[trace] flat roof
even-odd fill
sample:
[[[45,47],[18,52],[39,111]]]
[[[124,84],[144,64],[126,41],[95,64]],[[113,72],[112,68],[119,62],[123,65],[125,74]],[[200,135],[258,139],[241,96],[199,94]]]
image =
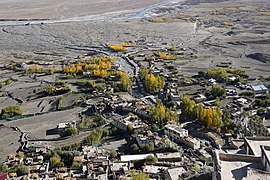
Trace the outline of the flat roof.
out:
[[[175,125],[169,124],[168,123],[165,127],[168,129],[169,129],[180,134],[183,132],[187,131],[187,130]]]
[[[144,169],[142,170],[146,173],[149,173],[154,174],[161,173],[163,169],[164,170],[169,168],[168,167],[160,166],[150,165],[146,165]]]
[[[129,163],[127,162],[114,162],[112,165],[111,169],[112,171],[116,171],[120,170],[120,169],[125,167],[129,167]]]
[[[151,155],[152,156],[154,156],[154,154],[139,154],[137,155],[121,155],[120,158],[121,161],[125,162],[129,161],[142,160],[146,159],[147,157]]]
[[[261,139],[261,140],[259,139],[245,138],[247,143],[249,144],[249,146],[253,152],[255,156],[261,156],[261,150],[260,146],[262,145],[263,146],[269,146],[270,142],[270,139]]]
[[[243,179],[243,178],[248,176],[247,174],[248,168],[252,168],[257,169],[261,166],[260,165],[258,162],[252,162],[234,161],[220,161],[221,169],[221,179],[224,180],[236,179],[238,180]]]
[[[68,125],[68,123],[59,123],[58,126],[58,128],[66,128]]]
[[[257,86],[252,86],[252,88],[254,91],[267,90],[267,88],[263,85],[255,85]]]
[[[181,158],[182,156],[180,152],[176,152],[172,153],[156,153],[157,158],[160,159],[175,158]]]
[[[177,167],[175,168],[169,169],[167,170],[169,175],[171,178],[171,179],[175,180],[179,179],[179,175],[181,175],[187,171],[182,167]]]
[[[245,180],[252,180],[254,179],[259,180],[269,180],[270,178],[270,173],[267,172],[254,169],[250,169],[252,168],[248,169],[248,174],[247,178],[242,179]]]

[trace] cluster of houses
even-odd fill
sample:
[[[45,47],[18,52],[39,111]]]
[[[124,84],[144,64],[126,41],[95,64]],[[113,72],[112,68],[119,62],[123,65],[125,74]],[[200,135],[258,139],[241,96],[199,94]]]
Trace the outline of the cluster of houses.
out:
[[[45,160],[46,153],[54,150],[52,146],[43,142],[28,143],[28,148],[33,150],[22,157],[18,155],[10,155],[4,163],[9,167],[13,167],[20,164],[25,166],[29,172],[21,176],[14,172],[0,174],[0,179],[5,176],[11,179],[82,179],[104,180],[109,179],[130,179],[133,174],[137,172],[143,172],[153,179],[185,180],[200,176],[203,179],[230,179],[233,177],[237,179],[252,179],[269,175],[270,171],[270,148],[268,144],[269,139],[265,138],[246,138],[242,141],[234,141],[234,148],[216,151],[214,159],[208,149],[210,145],[205,145],[206,140],[193,137],[188,129],[174,122],[168,122],[160,132],[153,132],[148,122],[150,118],[150,109],[156,102],[155,96],[145,96],[139,100],[133,102],[124,100],[120,95],[113,94],[113,88],[109,87],[104,90],[97,91],[93,91],[89,98],[83,105],[88,108],[87,112],[96,113],[110,117],[115,116],[111,124],[114,127],[129,136],[129,141],[134,142],[140,147],[151,144],[155,147],[150,153],[146,152],[137,152],[138,154],[119,155],[120,153],[115,157],[110,157],[111,152],[99,146],[81,146],[80,151],[75,154],[73,161],[79,166],[51,168],[49,159]],[[208,100],[204,92],[200,91],[201,85],[207,85],[211,86],[217,84],[217,79],[211,78],[202,83],[196,79],[186,79],[175,73],[164,72],[163,68],[159,68],[155,65],[154,72],[166,78],[166,87],[158,93],[158,99],[175,102],[176,111],[181,114],[180,106],[183,95],[183,91],[186,87],[190,93],[190,86],[198,86],[199,92],[191,96],[196,103],[203,103],[204,106],[213,106],[214,100]],[[226,87],[225,91],[228,101],[221,111],[231,113],[233,120],[238,121],[242,113],[248,108],[252,114],[254,109],[250,110],[255,98],[239,95],[244,90],[253,91],[256,97],[269,93],[265,85],[260,84],[252,86],[244,85]],[[61,134],[66,128],[74,128],[78,126],[78,122],[73,121],[71,122],[62,122],[57,125],[57,132]],[[141,55],[133,60],[138,61],[145,59],[146,55]],[[155,157],[157,162],[147,162],[148,157]],[[158,151],[170,148],[171,151],[166,152]],[[230,76],[230,82],[236,79]],[[208,164],[206,159],[210,159],[210,165]],[[138,162],[144,162],[138,166]]]
[[[32,150],[29,153],[21,155],[17,154],[18,155],[9,155],[4,163],[10,169],[15,166],[23,166],[26,172],[23,172],[27,175],[22,175],[18,174],[15,170],[8,173],[2,173],[2,177],[3,176],[7,179],[22,179],[20,178],[27,179],[31,179],[29,180],[42,178],[45,179],[52,179],[50,178],[49,169],[49,162],[44,160],[44,157],[46,153],[52,150],[53,150],[53,146],[47,143],[41,142],[29,142],[27,148]]]
[[[34,151],[30,153],[27,153],[22,157],[14,155],[9,156],[5,162],[8,167],[12,167],[16,165],[24,166],[28,171],[25,175],[20,175],[15,172],[1,173],[0,177],[4,177],[7,179],[47,179],[52,180],[61,179],[65,180],[80,179],[104,180],[109,179],[131,179],[133,173],[143,172],[153,179],[168,179],[172,180],[187,179],[192,176],[196,171],[191,168],[195,161],[191,158],[184,157],[181,152],[162,153],[140,154],[118,156],[114,158],[110,158],[110,151],[104,149],[96,146],[82,146],[80,152],[76,153],[73,159],[73,164],[76,163],[80,166],[50,168],[50,160],[44,160],[47,152],[52,151],[51,147],[45,144],[40,143],[38,144],[30,144]],[[138,161],[144,161],[151,156],[155,156],[158,161],[154,163],[147,163],[140,169],[136,168]],[[201,163],[200,165],[203,169],[205,165]],[[208,171],[211,172],[208,166]]]

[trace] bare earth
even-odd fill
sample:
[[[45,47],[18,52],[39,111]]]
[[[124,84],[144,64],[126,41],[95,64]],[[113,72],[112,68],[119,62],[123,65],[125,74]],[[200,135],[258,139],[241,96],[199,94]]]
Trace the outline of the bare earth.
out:
[[[163,2],[163,0],[103,0],[99,1],[95,0],[56,0],[10,0],[0,0],[0,19],[22,19],[26,18],[33,19],[60,19],[72,17],[102,14],[110,12],[114,12],[118,11],[139,9],[144,8],[150,5],[158,3]]]

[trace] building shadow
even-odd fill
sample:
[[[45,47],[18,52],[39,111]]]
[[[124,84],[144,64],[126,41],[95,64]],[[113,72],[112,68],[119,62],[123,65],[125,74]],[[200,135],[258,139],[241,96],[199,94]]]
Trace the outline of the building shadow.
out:
[[[59,134],[58,130],[56,129],[58,128],[56,128],[52,129],[46,130],[46,135],[55,135]]]

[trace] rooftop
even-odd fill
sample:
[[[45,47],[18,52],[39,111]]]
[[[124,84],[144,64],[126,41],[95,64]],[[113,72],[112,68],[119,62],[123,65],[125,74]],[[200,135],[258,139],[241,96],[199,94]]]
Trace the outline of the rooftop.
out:
[[[186,131],[187,131],[187,130],[175,125],[169,124],[168,123],[165,127],[168,129],[177,133],[180,134]]]
[[[143,170],[144,172],[154,174],[161,173],[165,170],[169,168],[168,167],[160,166],[148,165],[147,164]]]
[[[252,89],[255,91],[267,90],[267,88],[263,85],[255,85],[257,86],[252,86]]]
[[[175,168],[169,169],[167,170],[170,177],[170,178],[174,180],[179,179],[179,176],[186,172],[186,170],[182,167],[177,167]]]
[[[247,177],[247,174],[248,168],[256,168],[256,169],[261,165],[257,162],[251,161],[252,162],[234,161],[222,161],[220,162],[221,166],[221,179],[224,180],[234,179],[239,180],[245,178],[243,177]]]
[[[256,179],[260,180],[258,179],[263,180],[270,180],[270,173],[269,173],[262,171],[250,168],[248,168],[247,177],[242,179],[245,180]]]
[[[177,158],[181,158],[182,156],[180,152],[175,152],[173,153],[157,153],[156,155],[158,159],[164,159]]]
[[[121,161],[125,162],[137,160],[141,160],[145,159],[149,156],[151,155],[154,156],[154,154],[140,154],[136,155],[122,155],[120,158]]]
[[[129,163],[127,162],[113,162],[111,169],[113,171],[118,171],[122,169],[127,168],[129,169],[130,167],[129,168]]]
[[[248,144],[255,156],[261,156],[261,150],[260,146],[262,145],[263,146],[268,146],[270,142],[270,138],[245,138],[245,140]]]
[[[250,168],[259,170],[263,168],[260,157],[257,157],[252,155],[238,154],[234,154],[224,153],[216,151],[218,164],[220,166],[220,170],[221,180],[227,180],[231,179],[242,180],[242,179],[247,177],[248,169]]]

